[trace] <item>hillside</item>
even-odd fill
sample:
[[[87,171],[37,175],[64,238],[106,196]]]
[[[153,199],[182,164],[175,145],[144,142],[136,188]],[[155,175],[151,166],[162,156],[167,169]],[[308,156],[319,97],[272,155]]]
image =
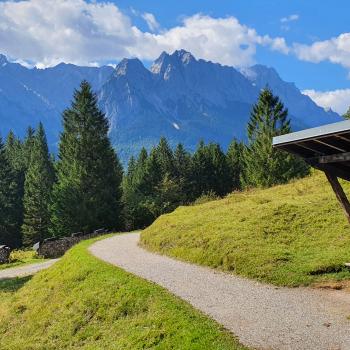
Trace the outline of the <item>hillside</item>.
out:
[[[259,280],[280,285],[294,286],[332,280],[350,279],[350,271],[344,267],[344,262],[350,262],[350,227],[324,175],[316,171],[312,176],[288,184],[266,189],[259,189],[238,193],[233,193],[224,199],[187,207],[180,207],[172,213],[160,217],[142,233],[142,244],[149,249],[183,260],[216,268]],[[345,189],[350,192],[350,186],[347,182]]]
[[[221,349],[245,349],[229,334],[213,321],[207,318],[161,288],[96,259],[86,251],[91,241],[84,241],[67,253],[62,260],[49,269],[40,273],[32,278],[28,277],[17,279],[0,281],[0,349],[116,349]]]
[[[190,151],[194,149],[199,140],[218,142],[225,148],[233,138],[246,139],[246,125],[252,105],[256,100],[261,88],[269,85],[289,109],[292,125],[294,130],[321,125],[340,120],[339,115],[318,106],[307,96],[303,95],[294,84],[283,81],[274,69],[261,65],[241,71],[234,68],[196,58],[187,51],[179,50],[171,54],[163,52],[148,70],[139,59],[124,59],[114,68],[109,66],[93,67],[82,67],[64,63],[45,69],[27,68],[17,63],[9,62],[5,56],[0,55],[0,132],[4,137],[12,128],[18,136],[23,136],[28,125],[36,126],[41,119],[48,133],[48,139],[52,150],[56,150],[61,123],[61,113],[70,103],[74,89],[78,87],[83,79],[89,81],[98,95],[100,107],[106,114],[110,122],[110,136],[123,161],[127,161],[130,155],[138,152],[143,145],[149,148],[157,143],[161,136],[166,136],[172,146],[181,141]]]

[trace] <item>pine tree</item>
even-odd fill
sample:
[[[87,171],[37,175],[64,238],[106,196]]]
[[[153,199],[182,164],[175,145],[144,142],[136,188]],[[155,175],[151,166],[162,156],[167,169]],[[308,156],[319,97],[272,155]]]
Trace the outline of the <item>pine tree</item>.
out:
[[[180,190],[183,196],[184,203],[188,203],[194,200],[193,186],[192,177],[192,158],[190,153],[186,151],[183,145],[179,143],[176,148],[174,152],[174,162],[175,176],[180,186]]]
[[[272,137],[291,132],[290,121],[288,118],[288,110],[284,108],[282,103],[277,96],[273,95],[271,90],[267,88],[261,92],[257,102],[253,107],[250,120],[247,127],[248,137],[248,146],[244,151],[244,182],[245,186],[257,186],[266,187],[286,182],[292,178],[304,176],[308,173],[308,166],[301,160],[287,153],[272,148]]]
[[[194,192],[197,198],[203,194],[213,192],[217,195],[222,196],[228,193],[230,189],[230,175],[228,166],[225,155],[218,144],[211,143],[206,146],[202,140],[193,156],[193,170]]]
[[[24,203],[24,221],[22,227],[23,243],[28,246],[49,236],[48,231],[50,221],[50,216],[49,207],[51,200],[51,193],[54,180],[54,174],[53,165],[49,154],[45,132],[42,124],[40,123],[32,145],[30,160],[28,168],[25,176],[23,205]]]
[[[227,153],[226,157],[229,170],[230,174],[231,190],[237,190],[242,189],[241,178],[243,171],[243,158],[244,144],[234,139],[230,144]]]
[[[346,119],[350,119],[350,107],[349,107],[346,112],[347,113],[343,114],[343,117]]]
[[[16,180],[16,175],[10,163],[1,138],[0,139],[0,244],[5,244],[13,248],[18,248],[21,244],[20,226],[21,220],[20,203],[18,193],[18,184]]]
[[[64,235],[76,231],[90,232],[95,229],[103,227],[109,229],[122,227],[121,204],[121,192],[122,170],[120,163],[108,137],[108,122],[104,114],[98,109],[97,96],[92,92],[89,84],[83,80],[79,90],[75,91],[74,98],[71,107],[63,112],[63,130],[60,141],[57,168],[57,181],[53,189],[52,224],[51,231],[56,235]]]
[[[5,149],[7,158],[11,166],[15,181],[16,181],[17,193],[18,212],[19,218],[19,223],[18,227],[21,228],[23,221],[23,206],[24,186],[24,182],[26,167],[26,163],[23,150],[24,146],[22,142],[16,137],[12,131],[10,131],[7,137],[5,145]]]
[[[161,137],[160,141],[158,145],[154,150],[154,153],[157,159],[157,161],[159,165],[159,170],[161,174],[162,178],[166,176],[166,174],[171,177],[174,176],[174,158],[172,150],[169,145],[168,142],[165,137]]]
[[[31,158],[31,152],[33,148],[35,140],[35,131],[32,127],[28,127],[27,130],[25,138],[23,143],[22,150],[21,159],[22,157],[22,166],[25,172],[27,171]]]

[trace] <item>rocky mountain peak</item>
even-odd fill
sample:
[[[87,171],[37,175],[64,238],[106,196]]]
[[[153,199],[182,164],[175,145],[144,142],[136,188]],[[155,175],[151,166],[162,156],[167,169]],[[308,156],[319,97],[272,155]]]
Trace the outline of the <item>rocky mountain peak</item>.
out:
[[[189,52],[185,50],[181,49],[175,51],[171,54],[164,52],[155,60],[151,67],[151,72],[155,74],[163,75],[172,70],[172,67],[177,68],[187,65],[192,62],[196,62],[195,57]]]
[[[134,75],[136,74],[143,73],[147,70],[139,59],[135,58],[130,59],[124,58],[116,67],[115,71],[115,75],[117,76]]]

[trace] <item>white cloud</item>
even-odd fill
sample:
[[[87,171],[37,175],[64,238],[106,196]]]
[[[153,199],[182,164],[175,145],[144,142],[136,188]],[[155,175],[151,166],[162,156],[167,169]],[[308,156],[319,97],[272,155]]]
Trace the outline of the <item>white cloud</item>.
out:
[[[161,50],[170,51],[181,48],[192,52],[195,56],[224,64],[236,66],[248,66],[254,62],[254,56],[258,45],[270,47],[273,50],[280,51],[287,54],[288,48],[283,38],[272,38],[267,35],[261,36],[253,29],[241,24],[235,17],[221,18],[215,18],[198,14],[184,19],[181,25],[162,32],[158,34],[142,33],[137,34],[144,39],[140,41],[140,45],[130,50],[137,56],[143,54],[145,58],[153,58],[158,55]]]
[[[158,30],[160,26],[155,17],[152,13],[146,13],[142,14],[142,17],[146,22],[150,30],[153,32]]]
[[[157,33],[142,31],[133,24],[130,18],[120,11],[114,3],[78,0],[24,0],[0,2],[0,51],[12,58],[34,63],[39,67],[50,66],[62,61],[73,63],[94,65],[98,62],[113,62],[121,58],[133,56],[142,59],[155,59],[163,50],[168,51],[183,48],[190,51],[198,57],[234,66],[246,66],[254,63],[254,58],[257,46],[264,46],[287,54],[289,50],[283,38],[272,38],[267,35],[260,35],[254,29],[241,24],[235,17],[215,18],[198,14],[184,19],[180,25]],[[159,30],[159,25],[152,14],[148,13],[143,15],[151,30]]]
[[[285,17],[281,18],[280,21],[282,23],[286,23],[294,21],[297,21],[299,19],[299,15],[297,14],[292,14],[292,15]]]
[[[286,17],[282,17],[280,20],[281,24],[281,29],[287,31],[290,29],[290,22],[293,22],[298,20],[299,19],[299,15],[297,14],[293,14]]]
[[[314,42],[314,43],[310,45],[300,44],[294,44],[294,51],[297,57],[301,60],[317,63],[324,61],[328,61],[337,64],[339,64],[349,69],[350,69],[350,33],[344,33],[336,37],[327,40]]]
[[[334,111],[340,114],[344,114],[350,106],[350,89],[337,89],[339,90],[326,91],[304,90],[303,94],[307,95],[318,105],[327,109],[331,108]]]

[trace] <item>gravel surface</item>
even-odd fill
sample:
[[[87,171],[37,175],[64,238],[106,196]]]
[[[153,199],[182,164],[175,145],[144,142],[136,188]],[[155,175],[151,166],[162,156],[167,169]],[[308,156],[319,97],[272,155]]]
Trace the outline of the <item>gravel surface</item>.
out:
[[[20,277],[24,276],[31,275],[39,271],[47,268],[51,266],[57,261],[60,259],[52,259],[47,261],[39,263],[31,264],[18,267],[11,268],[7,268],[2,270],[0,270],[0,279]]]
[[[115,236],[98,242],[90,246],[90,251],[96,256],[125,270],[162,286],[214,319],[237,336],[243,344],[257,349],[330,350],[350,350],[350,322],[347,318],[350,314],[350,294],[341,291],[308,289],[309,288],[281,288],[263,284],[243,278],[223,273],[207,268],[182,262],[163,256],[148,252],[138,246],[139,238],[139,233],[134,233]]]

